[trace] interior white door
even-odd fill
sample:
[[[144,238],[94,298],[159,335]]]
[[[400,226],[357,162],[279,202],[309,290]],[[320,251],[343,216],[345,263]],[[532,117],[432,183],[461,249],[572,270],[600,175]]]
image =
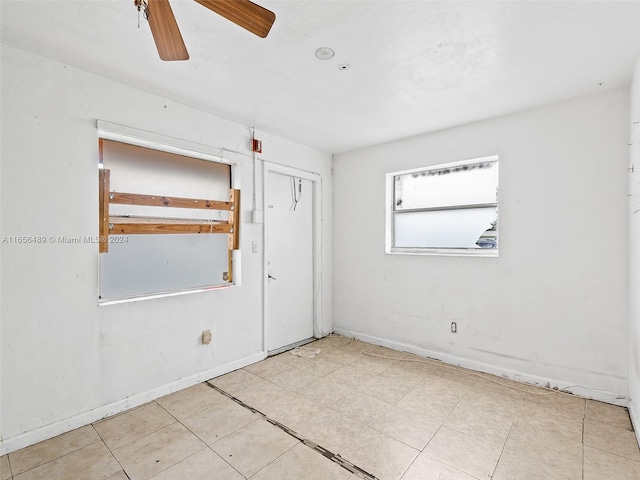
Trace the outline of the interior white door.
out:
[[[314,228],[314,205],[313,184],[311,180],[280,173],[267,171],[265,195],[266,205],[265,211],[267,276],[267,314],[266,337],[267,351],[271,352],[313,337],[314,315],[314,252],[313,248]]]

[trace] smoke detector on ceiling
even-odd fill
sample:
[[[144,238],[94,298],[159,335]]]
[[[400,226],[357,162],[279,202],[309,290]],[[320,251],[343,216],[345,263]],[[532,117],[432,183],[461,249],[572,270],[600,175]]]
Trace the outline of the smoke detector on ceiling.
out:
[[[317,49],[316,48],[315,55],[316,57],[321,60],[328,60],[334,57],[335,53],[334,50],[328,47],[321,47]]]

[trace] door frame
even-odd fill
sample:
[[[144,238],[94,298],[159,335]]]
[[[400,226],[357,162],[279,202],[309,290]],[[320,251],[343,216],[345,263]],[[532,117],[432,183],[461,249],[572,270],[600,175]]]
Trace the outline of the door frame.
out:
[[[322,180],[319,174],[270,162],[264,161],[263,166],[262,185],[264,217],[263,240],[264,247],[262,284],[263,288],[263,350],[265,357],[269,355],[267,342],[269,325],[268,310],[269,303],[268,292],[268,260],[269,246],[267,242],[267,233],[269,218],[267,199],[268,189],[268,178],[270,173],[280,174],[308,180],[312,183],[313,215],[312,221],[313,229],[312,235],[313,241],[312,249],[313,263],[313,334],[316,339],[321,337],[320,329],[322,298],[321,266],[322,260]]]

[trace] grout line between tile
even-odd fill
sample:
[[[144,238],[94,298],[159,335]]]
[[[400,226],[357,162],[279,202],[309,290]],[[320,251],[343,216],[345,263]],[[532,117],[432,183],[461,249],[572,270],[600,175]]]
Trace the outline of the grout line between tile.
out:
[[[256,475],[262,470],[266,468],[280,458],[293,449],[298,444],[294,444],[288,449],[269,462],[265,465],[259,470],[250,476],[252,477]]]
[[[55,458],[33,467],[19,474],[13,474],[13,467],[12,469],[10,459],[9,461],[10,465],[10,469],[12,476],[12,480],[16,476],[25,474],[31,471],[70,455],[90,446],[94,445],[98,443],[104,443],[100,436],[100,439],[83,446],[74,450],[68,452]],[[107,449],[111,452],[107,446]]]
[[[617,457],[621,459],[627,460],[635,463],[640,464],[640,461],[637,461],[620,454],[605,450],[602,450],[604,449],[589,445],[584,445],[583,448],[583,453],[584,451],[584,447],[588,446],[590,448],[594,450],[598,450],[600,452]]]
[[[115,455],[112,449],[108,446],[104,440],[100,435],[95,428],[95,427],[92,423],[91,425],[94,429],[98,435],[100,439],[100,442],[104,444],[105,447],[109,452],[112,457],[120,467],[124,475],[130,480],[130,477],[123,466]]]
[[[162,405],[156,401],[154,401],[155,404],[163,410],[169,415],[174,418],[177,423],[183,423],[177,417],[170,412]],[[198,413],[200,412],[195,412],[194,415]]]
[[[167,425],[165,425],[136,439],[132,441],[117,447],[112,450],[111,448],[107,447],[112,454],[116,451],[124,448],[129,446],[138,441],[148,437],[156,433],[169,427],[178,424],[185,426],[177,420]],[[100,439],[106,444],[104,440]],[[176,417],[171,416],[174,418]]]
[[[439,458],[433,456],[428,453],[424,452],[423,453],[429,458],[435,460],[451,468],[475,479],[481,480],[478,476],[465,471],[460,469],[460,467],[451,464]]]
[[[588,407],[588,403],[585,398],[584,404],[582,424],[581,448],[582,452],[581,473],[581,479],[584,480],[585,468],[585,442],[584,444],[585,436],[585,426],[588,413],[587,411]]]
[[[154,400],[145,404],[141,406],[136,407],[130,410],[125,411],[111,417],[106,417],[94,423],[89,424],[94,428],[100,439],[105,445],[109,451],[113,454],[113,452],[129,445],[137,441],[161,430],[176,423],[181,423],[179,420],[158,403]],[[174,422],[163,426],[159,428],[125,444],[121,445],[116,448],[112,449],[106,444],[106,442],[95,427],[95,424],[103,422],[105,420],[113,418],[138,409],[143,406],[147,406],[153,403],[159,407],[173,418],[174,418]]]
[[[368,480],[380,480],[363,469],[343,458],[339,454],[335,454],[327,449],[304,437],[280,422],[270,418],[260,411],[254,408],[209,382],[204,382],[211,388],[217,391],[241,406],[260,416],[269,423],[279,428],[305,445],[353,474],[355,474],[359,477]]]
[[[6,454],[7,460],[7,461],[9,464],[9,469],[11,476],[10,474],[10,479],[13,479],[14,475],[13,474],[13,468],[11,464],[11,460],[9,454]]]
[[[408,466],[403,472],[399,480],[403,480],[402,479],[413,465],[418,459],[422,453],[422,451],[421,450],[418,454],[411,462]]]
[[[494,477],[498,467],[501,459],[504,453],[506,445],[512,430],[513,426],[523,404],[527,394],[525,393],[520,400],[518,407],[514,415],[507,435],[501,449],[500,455],[492,473],[490,478]]]

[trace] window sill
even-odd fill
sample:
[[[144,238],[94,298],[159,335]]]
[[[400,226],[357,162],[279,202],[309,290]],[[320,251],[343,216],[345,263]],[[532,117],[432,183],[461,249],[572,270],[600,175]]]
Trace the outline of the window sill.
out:
[[[239,285],[236,284],[223,284],[225,285],[220,285],[190,289],[164,292],[134,296],[108,299],[98,299],[98,306],[103,306],[126,303],[162,298],[185,295],[216,290],[225,290]]]
[[[384,253],[386,254],[397,255],[416,255],[439,256],[451,256],[474,257],[490,257],[494,258],[499,256],[498,250],[492,249],[444,249],[404,248],[392,248]]]

